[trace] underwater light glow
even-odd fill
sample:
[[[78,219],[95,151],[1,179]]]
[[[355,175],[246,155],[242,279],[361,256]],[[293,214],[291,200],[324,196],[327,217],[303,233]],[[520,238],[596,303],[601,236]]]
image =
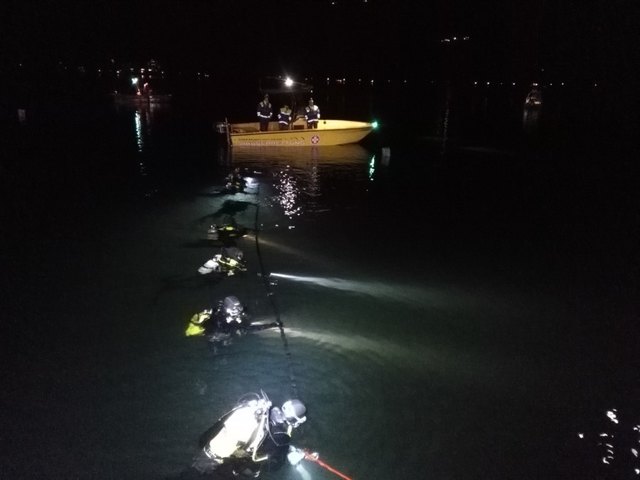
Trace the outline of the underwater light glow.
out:
[[[301,463],[300,463],[295,467],[297,472],[299,472],[303,480],[311,480],[311,476],[309,472],[305,469],[303,464]]]
[[[244,179],[246,188],[253,189],[257,188],[259,185],[259,183],[255,178],[251,177],[245,177]]]
[[[361,281],[332,277],[320,277],[293,275],[281,273],[270,273],[270,277],[280,278],[337,290],[350,293],[371,296],[377,298],[383,298],[403,303],[416,305],[449,307],[453,304],[460,303],[461,299],[456,295],[454,299],[449,295],[428,288],[394,283],[382,282]]]
[[[310,260],[314,259],[307,252],[287,246],[281,243],[270,240],[263,237],[260,237],[259,241],[261,246],[263,245],[283,253]],[[255,241],[256,238],[254,233],[249,233],[244,237],[250,240]]]
[[[295,449],[297,450],[292,450],[287,454],[287,458],[290,464],[294,466],[299,464],[304,458],[305,454],[302,450],[299,450]]]

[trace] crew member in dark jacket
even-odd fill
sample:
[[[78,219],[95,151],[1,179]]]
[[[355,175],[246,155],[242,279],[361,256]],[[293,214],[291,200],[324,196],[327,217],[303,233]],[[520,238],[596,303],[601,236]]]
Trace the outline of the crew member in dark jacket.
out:
[[[265,94],[264,99],[258,104],[257,111],[257,116],[259,120],[260,124],[260,131],[267,131],[268,129],[269,121],[272,116],[272,106],[269,100],[268,94]]]
[[[320,110],[318,106],[314,104],[313,98],[311,98],[307,107],[305,107],[305,117],[307,124],[307,128],[311,129],[312,128],[318,128],[318,124],[320,117]]]
[[[292,119],[292,112],[288,105],[285,104],[280,110],[278,114],[278,118],[279,126],[280,130],[288,130]]]

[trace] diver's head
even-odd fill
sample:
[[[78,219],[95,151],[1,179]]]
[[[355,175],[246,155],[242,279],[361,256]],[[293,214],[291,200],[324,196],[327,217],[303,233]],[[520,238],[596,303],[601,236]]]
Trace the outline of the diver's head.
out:
[[[306,421],[305,412],[306,414],[306,407],[301,401],[296,399],[292,399],[285,402],[282,406],[282,411],[284,415],[285,419],[294,429]]]
[[[226,296],[223,301],[223,306],[227,314],[231,314],[238,315],[244,311],[244,307],[236,296]]]
[[[222,254],[227,257],[236,259],[237,260],[242,260],[243,258],[243,251],[236,247],[223,247],[221,251]]]

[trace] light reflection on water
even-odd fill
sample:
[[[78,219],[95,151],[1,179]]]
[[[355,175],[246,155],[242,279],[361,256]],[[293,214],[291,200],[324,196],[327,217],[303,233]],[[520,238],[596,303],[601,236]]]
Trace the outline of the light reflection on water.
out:
[[[335,277],[331,278],[327,277],[303,276],[272,272],[271,276],[295,282],[368,296],[385,301],[398,302],[417,307],[455,305],[467,304],[470,302],[457,296],[454,301],[452,292],[447,293],[431,288],[378,281],[357,280]]]
[[[359,144],[348,144],[350,145],[311,147],[233,147],[228,149],[225,147],[220,149],[219,156],[226,159],[228,163],[265,167],[263,166],[289,165],[307,169],[314,166],[327,165],[357,165],[367,161],[370,155],[369,151]]]
[[[412,348],[406,344],[390,339],[386,339],[369,337],[365,334],[358,335],[306,330],[295,328],[286,328],[285,332],[289,338],[309,341],[326,354],[332,351],[339,355],[365,362],[372,368],[388,368],[393,365],[406,371],[413,370],[417,372],[431,371],[451,375],[466,375],[470,378],[476,378],[485,368],[477,364],[474,368],[472,360],[468,362],[469,368],[464,372],[456,370],[461,358],[462,352],[452,350],[448,351],[436,344],[428,345],[424,344],[418,349]],[[342,379],[348,382],[348,377]]]
[[[323,213],[331,210],[331,206],[326,203],[327,195],[325,191],[329,186],[330,182],[338,176],[354,179],[356,184],[368,179],[373,182],[375,169],[375,156],[359,144],[318,147],[243,147],[221,148],[218,153],[219,162],[229,166],[240,167],[250,171],[267,171],[273,178],[272,186],[274,193],[268,200],[270,206],[279,206],[288,220],[289,228],[295,228],[294,218],[306,215]]]
[[[148,148],[147,142],[153,135],[153,125],[156,120],[157,113],[160,107],[155,104],[136,104],[133,110],[123,107],[125,112],[131,112],[133,115],[133,130],[135,138],[137,152],[142,153],[146,152]],[[141,173],[143,173],[144,167],[141,162]]]
[[[145,197],[151,197],[158,192],[156,173],[153,168],[155,159],[153,149],[154,145],[157,141],[154,130],[154,126],[158,121],[158,115],[161,110],[165,110],[169,107],[153,103],[143,103],[137,102],[133,104],[116,105],[117,110],[132,119],[133,127],[132,132],[135,143],[135,149],[136,153],[135,158],[137,174],[142,180],[143,184],[142,189]]]
[[[602,425],[597,430],[578,432],[577,435],[587,455],[591,455],[593,460],[600,464],[600,468],[608,474],[616,473],[626,478],[640,476],[640,415],[634,414],[627,411],[620,412],[617,408],[612,408],[604,412],[604,418],[601,417]]]
[[[302,207],[299,202],[298,198],[301,193],[295,177],[289,171],[288,165],[281,170],[274,173],[274,186],[278,194],[274,196],[275,202],[281,206],[286,217],[292,220],[292,217],[300,215],[302,211]]]
[[[331,241],[311,228],[293,242],[286,232],[278,237],[259,235],[270,265],[278,266],[270,278],[277,279],[285,300],[300,300],[300,304],[284,303],[289,315],[284,317],[286,336],[292,347],[296,383],[305,397],[313,402],[314,416],[302,438],[352,470],[366,473],[395,471],[382,460],[371,458],[353,459],[353,451],[331,451],[331,441],[337,437],[360,451],[375,449],[399,456],[405,447],[402,440],[385,440],[388,427],[398,428],[394,421],[405,425],[404,435],[414,449],[409,448],[407,463],[418,463],[422,442],[428,444],[427,464],[444,469],[480,468],[488,474],[482,478],[516,478],[492,474],[508,468],[502,452],[507,450],[521,462],[542,462],[529,454],[521,437],[548,420],[543,408],[531,415],[529,403],[538,403],[552,361],[536,360],[536,342],[543,342],[542,337],[520,342],[527,349],[535,350],[531,356],[510,344],[512,331],[526,332],[527,321],[535,325],[542,322],[517,310],[536,309],[532,299],[526,297],[524,306],[517,305],[518,300],[475,288],[474,295],[461,295],[463,278],[456,277],[457,288],[427,288],[409,272],[405,283],[391,281],[388,275],[368,276],[339,262],[330,265],[340,273],[326,274],[321,255],[313,255],[312,243],[329,258]],[[225,163],[259,173],[262,199],[271,215],[287,219],[290,225],[321,211],[330,212],[341,198],[335,188],[341,181],[353,191],[376,180],[376,157],[357,144],[354,149],[239,149],[222,153]],[[384,405],[374,405],[377,398],[387,397],[401,413],[392,410],[387,425],[372,419]],[[376,305],[380,318],[359,312],[359,298]],[[324,420],[338,417],[353,428],[336,434],[336,425]],[[528,437],[533,444],[549,433],[542,428]],[[267,367],[251,367],[254,379],[267,375]],[[346,419],[337,404],[357,412]],[[404,475],[410,467],[402,466],[396,478],[418,478]],[[320,304],[316,295],[321,289],[327,304]],[[415,401],[427,411],[412,413]],[[275,332],[264,332],[263,337],[278,340]],[[293,268],[286,262],[302,262],[304,268]],[[560,444],[553,439],[551,450],[562,450]],[[428,426],[427,440],[418,428]],[[352,196],[346,203],[352,208],[356,199]],[[601,446],[606,454],[609,447],[606,443]],[[433,478],[452,478],[444,474]]]
[[[263,237],[259,239],[262,246],[267,246],[271,249],[275,251],[300,258],[309,259],[311,258],[308,252],[302,249],[292,247],[284,244],[280,242],[276,242],[267,238]],[[250,233],[246,235],[247,240],[251,241],[255,241],[255,235]]]
[[[144,149],[144,141],[142,123],[142,116],[140,110],[136,110],[134,114],[134,124],[136,140],[137,148],[138,153],[142,153]],[[143,164],[141,162],[141,171]]]
[[[601,412],[604,428],[586,428],[565,430],[547,420],[547,404],[555,401],[545,388],[550,371],[559,370],[567,363],[561,355],[546,361],[548,343],[559,350],[567,348],[561,331],[532,329],[531,340],[506,349],[513,338],[504,332],[527,332],[546,312],[539,297],[526,294],[508,297],[491,292],[492,273],[484,270],[474,289],[464,288],[468,273],[450,256],[443,261],[457,289],[433,280],[428,268],[381,271],[362,265],[336,257],[331,235],[312,229],[261,231],[259,238],[268,266],[274,268],[296,378],[310,409],[309,423],[296,439],[318,449],[333,464],[360,478],[546,478],[534,469],[546,461],[534,448],[545,441],[558,451],[567,437],[580,443],[602,468],[637,475],[640,420],[621,407]],[[87,299],[108,329],[122,355],[113,355],[113,368],[101,370],[91,377],[97,385],[106,374],[110,381],[88,399],[80,394],[70,408],[64,381],[50,402],[75,422],[77,413],[87,412],[88,428],[60,447],[71,453],[78,441],[101,446],[90,453],[112,478],[165,478],[168,471],[187,465],[197,436],[238,394],[261,387],[277,396],[287,389],[286,360],[278,332],[264,331],[240,339],[216,351],[208,343],[181,337],[186,314],[207,306],[210,299],[233,293],[249,303],[262,295],[261,284],[252,289],[251,277],[227,278],[218,284],[195,283],[189,276],[205,256],[202,251],[177,246],[197,233],[186,227],[187,222],[223,209],[227,200],[237,206],[255,201],[255,197],[237,193],[226,196],[197,197],[189,202],[177,200],[151,215],[134,214],[127,204],[119,212],[141,222],[145,228],[125,228],[103,239],[110,260],[102,260],[96,287],[73,278],[65,284],[74,295],[65,295],[64,312],[83,310],[71,298]],[[260,220],[283,217],[291,226],[320,217],[340,228],[341,219],[332,215],[337,208],[351,208],[370,184],[380,185],[386,155],[378,156],[359,145],[341,147],[219,150],[220,164],[246,166],[263,184]],[[127,147],[141,167],[132,173],[151,181],[163,156],[157,147],[159,131],[152,109],[128,110],[125,118]],[[188,281],[171,295],[160,295],[160,307],[146,295],[161,278],[184,273]],[[283,471],[273,478],[334,478],[314,465],[306,464],[297,472]],[[440,125],[443,143],[455,146],[456,115],[453,109]],[[254,208],[234,211],[240,224],[253,226]],[[515,119],[536,130],[537,111]],[[243,238],[245,254],[252,255],[255,235]],[[79,266],[93,264],[95,251],[89,247]],[[492,156],[499,152],[475,142],[472,149]],[[523,475],[520,468],[509,470],[510,459],[533,468]],[[65,431],[50,415],[43,424],[54,423],[47,433]],[[57,465],[45,455],[33,461],[45,468]],[[73,352],[79,345],[59,338],[64,351]],[[407,158],[394,147],[394,165],[406,163]],[[97,471],[90,465],[77,473],[88,478]],[[540,389],[531,388],[536,376],[545,377]],[[548,428],[534,433],[526,429],[547,423]],[[71,391],[94,390],[70,383]],[[358,252],[358,242],[343,257]],[[429,469],[417,474],[411,464]],[[87,459],[79,452],[75,467]],[[23,464],[31,466],[27,447]],[[550,441],[548,432],[562,432]],[[104,429],[104,418],[115,428]],[[416,239],[416,249],[428,249]],[[50,376],[58,378],[66,365]],[[94,425],[89,414],[99,412]],[[465,178],[461,168],[454,178]],[[369,260],[378,266],[379,256]]]

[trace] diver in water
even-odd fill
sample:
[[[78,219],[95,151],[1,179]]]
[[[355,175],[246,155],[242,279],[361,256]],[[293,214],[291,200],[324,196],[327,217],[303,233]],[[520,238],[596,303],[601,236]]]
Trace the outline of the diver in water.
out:
[[[228,334],[236,332],[239,334],[245,333],[249,325],[247,314],[244,307],[235,296],[228,296],[219,302],[216,309],[206,309],[192,316],[185,332],[185,336],[196,336],[219,333],[224,334]]]
[[[196,336],[203,335],[207,332],[207,328],[211,323],[210,321],[213,314],[213,309],[206,309],[201,312],[194,314],[191,318],[185,332],[185,336]]]
[[[228,174],[225,179],[226,183],[225,186],[225,190],[229,193],[235,193],[237,192],[242,193],[244,189],[245,185],[245,180],[240,173],[240,170],[237,166],[233,171]]]
[[[243,253],[238,247],[222,247],[221,252],[203,264],[198,270],[199,273],[203,275],[214,272],[218,273],[222,273],[228,276],[231,276],[238,272],[246,272],[247,268],[243,258]]]
[[[243,227],[239,227],[233,218],[229,222],[221,224],[212,224],[207,231],[206,239],[210,240],[221,241],[225,242],[237,238],[247,236],[247,229]]]
[[[228,296],[218,303],[216,309],[206,309],[192,316],[185,332],[185,336],[201,336],[206,335],[210,336],[212,340],[223,340],[228,338],[232,335],[243,335],[251,331],[255,331],[262,330],[279,326],[278,322],[262,323],[250,323],[249,316],[245,308],[236,296]]]
[[[201,454],[194,460],[193,467],[203,474],[216,470],[227,471],[237,477],[257,478],[263,470],[271,471],[276,470],[283,465],[289,452],[292,431],[306,421],[306,407],[300,400],[294,399],[286,401],[281,408],[273,405],[265,393],[249,394],[240,399],[234,408],[219,419],[200,439]]]

